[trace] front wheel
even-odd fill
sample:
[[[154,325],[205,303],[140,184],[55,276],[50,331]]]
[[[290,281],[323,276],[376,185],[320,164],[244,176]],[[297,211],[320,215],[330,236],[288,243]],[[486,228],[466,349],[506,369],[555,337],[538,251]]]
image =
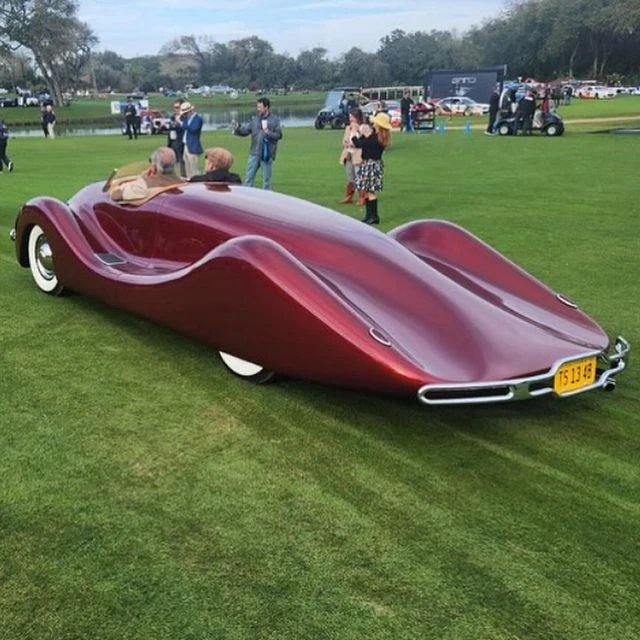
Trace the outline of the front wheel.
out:
[[[545,130],[545,134],[548,136],[555,136],[560,135],[561,132],[559,126],[556,124],[549,124]]]
[[[324,128],[324,123],[320,118],[316,118],[314,125],[316,129],[320,130]]]
[[[498,130],[499,135],[504,136],[510,135],[511,131],[511,129],[509,125],[505,123],[499,125]]]
[[[41,291],[51,295],[60,295],[64,291],[64,287],[55,274],[53,255],[49,242],[41,226],[35,225],[30,231],[28,239],[28,255],[30,268],[34,281]]]
[[[274,379],[275,373],[273,370],[267,369],[259,365],[224,352],[220,351],[219,354],[224,365],[235,375],[255,384],[264,384]]]

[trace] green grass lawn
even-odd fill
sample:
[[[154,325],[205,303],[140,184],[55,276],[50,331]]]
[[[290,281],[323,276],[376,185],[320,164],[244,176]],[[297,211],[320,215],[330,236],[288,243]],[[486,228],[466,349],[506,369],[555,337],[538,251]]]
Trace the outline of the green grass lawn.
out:
[[[145,159],[159,140],[99,137],[17,138],[8,147],[17,169],[0,177],[0,637],[4,640],[242,639],[629,640],[640,638],[640,470],[640,376],[633,357],[614,394],[596,392],[560,401],[548,399],[499,406],[428,408],[413,400],[398,400],[291,380],[257,388],[229,375],[211,349],[81,295],[52,298],[37,291],[28,271],[17,266],[8,234],[21,203],[41,193],[66,199],[87,182],[103,178],[114,166]],[[450,129],[443,135],[395,135],[386,156],[386,187],[379,201],[383,232],[414,218],[444,218],[465,226],[542,280],[576,300],[613,335],[621,334],[640,346],[640,205],[637,184],[639,137],[592,134],[587,127],[569,127],[564,137],[496,138]],[[343,192],[344,174],[337,162],[341,131],[286,130],[274,172],[274,189],[333,207]],[[249,142],[223,131],[205,134],[205,144],[228,146],[237,157],[235,169],[243,173]],[[340,206],[345,215],[362,216],[356,206]]]

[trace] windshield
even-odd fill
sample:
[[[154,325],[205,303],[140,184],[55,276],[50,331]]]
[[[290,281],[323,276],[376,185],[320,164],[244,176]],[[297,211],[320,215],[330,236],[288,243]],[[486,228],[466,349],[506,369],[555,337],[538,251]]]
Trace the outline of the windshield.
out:
[[[327,108],[337,108],[340,104],[343,98],[343,91],[330,91],[327,95],[324,107]]]

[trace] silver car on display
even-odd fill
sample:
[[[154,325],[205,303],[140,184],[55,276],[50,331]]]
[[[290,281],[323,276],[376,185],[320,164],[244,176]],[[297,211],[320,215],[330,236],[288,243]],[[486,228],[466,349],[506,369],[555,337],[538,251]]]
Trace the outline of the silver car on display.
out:
[[[439,115],[456,115],[471,116],[488,114],[489,110],[489,103],[480,103],[470,98],[462,96],[454,96],[441,99],[436,105],[436,113]]]

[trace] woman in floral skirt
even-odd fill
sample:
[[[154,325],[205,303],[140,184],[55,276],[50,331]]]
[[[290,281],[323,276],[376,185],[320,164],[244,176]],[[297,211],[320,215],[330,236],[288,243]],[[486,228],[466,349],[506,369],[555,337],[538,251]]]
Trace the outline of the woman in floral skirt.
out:
[[[367,224],[379,224],[377,193],[383,190],[383,184],[384,164],[382,158],[382,154],[391,141],[391,124],[389,114],[380,111],[371,120],[372,126],[365,124],[360,127],[360,136],[354,136],[351,141],[355,147],[362,149],[362,161],[356,171],[356,190],[360,191],[365,193],[366,214],[362,221]]]

